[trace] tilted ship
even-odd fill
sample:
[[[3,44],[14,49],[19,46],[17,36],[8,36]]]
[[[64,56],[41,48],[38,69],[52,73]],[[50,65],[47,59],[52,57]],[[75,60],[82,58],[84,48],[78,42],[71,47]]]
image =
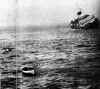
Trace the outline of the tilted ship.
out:
[[[86,14],[84,15],[80,15],[83,13],[80,11],[78,12],[77,13],[78,17],[76,19],[72,20],[71,19],[70,26],[72,29],[83,29],[96,28],[98,27],[99,23],[98,19],[93,15]]]

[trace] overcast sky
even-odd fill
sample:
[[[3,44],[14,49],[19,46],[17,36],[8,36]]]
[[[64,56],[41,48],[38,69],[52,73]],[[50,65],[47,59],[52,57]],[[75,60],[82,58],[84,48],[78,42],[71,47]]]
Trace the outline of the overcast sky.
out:
[[[96,12],[98,8],[99,2],[100,0],[17,0],[17,4],[16,1],[16,0],[0,0],[0,26],[12,26],[16,24],[19,25],[23,26],[34,25],[46,25],[61,24],[67,22],[74,16],[75,16],[75,14],[79,8],[83,8],[83,12],[86,13],[92,13],[96,15]]]

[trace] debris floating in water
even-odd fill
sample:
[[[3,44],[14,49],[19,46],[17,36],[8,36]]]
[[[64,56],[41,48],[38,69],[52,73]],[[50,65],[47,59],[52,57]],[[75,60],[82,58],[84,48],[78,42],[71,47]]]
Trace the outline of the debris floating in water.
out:
[[[25,75],[30,76],[35,74],[34,68],[29,66],[26,66],[22,68],[22,74]]]

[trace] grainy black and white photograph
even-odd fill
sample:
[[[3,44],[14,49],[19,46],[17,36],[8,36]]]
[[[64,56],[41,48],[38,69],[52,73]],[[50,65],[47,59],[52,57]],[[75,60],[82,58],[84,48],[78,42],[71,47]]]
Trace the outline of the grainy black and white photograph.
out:
[[[0,89],[100,89],[100,33],[100,0],[0,0]]]

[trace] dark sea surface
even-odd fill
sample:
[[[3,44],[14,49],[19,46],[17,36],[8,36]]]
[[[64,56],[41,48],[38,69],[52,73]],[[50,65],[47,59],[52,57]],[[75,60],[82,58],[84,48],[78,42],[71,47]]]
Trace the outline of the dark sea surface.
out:
[[[58,28],[51,28],[53,29],[48,28],[35,30],[32,27],[31,30],[27,28],[27,30],[20,30],[16,33],[17,32],[10,31],[8,30],[0,33],[1,34],[0,39],[1,40],[0,45],[0,75],[1,73],[0,81],[1,89],[100,89],[100,44],[99,40],[100,36],[100,30],[98,29],[87,29],[89,30],[83,29],[73,29],[60,27]],[[34,68],[35,73],[34,75],[28,74],[26,75],[22,73],[22,67],[24,67],[25,66],[30,66]]]

